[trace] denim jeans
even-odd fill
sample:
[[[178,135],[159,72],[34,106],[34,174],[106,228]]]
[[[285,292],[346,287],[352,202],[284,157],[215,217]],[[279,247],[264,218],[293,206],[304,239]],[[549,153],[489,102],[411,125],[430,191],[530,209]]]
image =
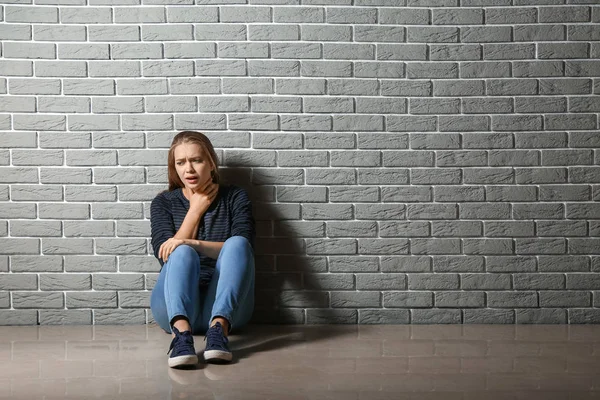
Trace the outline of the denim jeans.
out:
[[[252,247],[247,239],[241,236],[233,236],[226,240],[220,252],[212,278],[208,286],[199,286],[200,272],[200,258],[195,249],[187,245],[180,245],[169,255],[168,260],[163,266],[151,296],[150,306],[155,320],[162,329],[171,334],[171,320],[177,316],[186,316],[194,334],[206,332],[212,319],[218,316],[226,318],[230,324],[230,329],[243,326],[250,320],[254,307],[254,259]]]

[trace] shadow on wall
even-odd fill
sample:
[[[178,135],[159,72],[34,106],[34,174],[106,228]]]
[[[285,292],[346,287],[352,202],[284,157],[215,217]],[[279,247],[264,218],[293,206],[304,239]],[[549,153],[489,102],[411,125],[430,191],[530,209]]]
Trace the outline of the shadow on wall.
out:
[[[328,309],[329,301],[327,292],[322,291],[318,282],[314,277],[313,272],[327,272],[326,258],[322,256],[316,257],[306,256],[306,250],[300,227],[301,208],[300,203],[276,203],[276,186],[252,177],[252,169],[248,167],[223,167],[219,170],[224,183],[236,185],[246,189],[253,204],[253,213],[256,223],[255,257],[256,265],[255,309],[251,323],[268,324],[307,324],[306,308]]]

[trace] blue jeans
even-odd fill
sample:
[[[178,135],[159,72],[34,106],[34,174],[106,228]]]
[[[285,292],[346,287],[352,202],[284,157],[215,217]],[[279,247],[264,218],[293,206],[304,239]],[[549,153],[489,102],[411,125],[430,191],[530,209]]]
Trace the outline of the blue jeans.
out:
[[[208,286],[199,287],[200,271],[201,266],[199,255],[193,247],[186,245],[180,245],[172,252],[163,266],[151,296],[150,306],[155,320],[162,329],[171,334],[171,322],[175,316],[183,316],[187,318],[194,334],[206,332],[212,319],[219,316],[229,320],[230,328],[243,326],[250,320],[254,307],[254,259],[252,247],[247,239],[241,236],[233,236],[226,240],[220,252],[212,278]]]

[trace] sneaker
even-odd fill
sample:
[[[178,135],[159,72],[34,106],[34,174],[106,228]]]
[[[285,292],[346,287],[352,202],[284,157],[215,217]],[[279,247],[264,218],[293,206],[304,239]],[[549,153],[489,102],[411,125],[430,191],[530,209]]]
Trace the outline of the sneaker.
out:
[[[168,353],[171,352],[168,362],[169,367],[175,368],[185,366],[192,366],[198,364],[198,358],[195,351],[193,337],[190,331],[179,332],[178,328],[172,327],[175,336],[172,341]]]
[[[204,358],[206,362],[213,363],[224,363],[232,361],[232,354],[227,345],[228,339],[223,332],[223,328],[220,322],[216,322],[213,326],[209,328],[205,336],[206,346],[204,353]]]

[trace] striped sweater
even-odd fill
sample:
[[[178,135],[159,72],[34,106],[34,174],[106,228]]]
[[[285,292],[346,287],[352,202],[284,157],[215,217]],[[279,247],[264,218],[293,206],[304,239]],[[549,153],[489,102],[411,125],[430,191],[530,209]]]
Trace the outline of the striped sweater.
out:
[[[240,187],[220,185],[218,195],[204,214],[198,229],[196,239],[201,240],[223,242],[231,236],[242,236],[248,239],[254,248],[255,223],[252,213],[252,206],[246,191]],[[162,267],[165,262],[157,257],[160,247],[165,241],[174,236],[181,226],[190,206],[189,201],[184,195],[181,187],[172,191],[165,191],[157,195],[151,203],[151,241],[154,255],[158,260]],[[208,284],[217,261],[200,253],[201,277],[200,284]]]

